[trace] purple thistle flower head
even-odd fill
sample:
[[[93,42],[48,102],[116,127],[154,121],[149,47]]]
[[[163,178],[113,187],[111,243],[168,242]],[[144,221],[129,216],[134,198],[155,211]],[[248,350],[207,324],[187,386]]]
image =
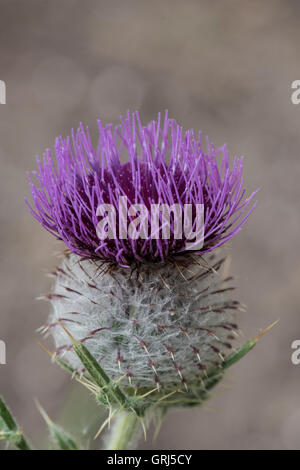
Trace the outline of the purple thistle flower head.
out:
[[[168,236],[162,235],[165,220],[159,212],[159,235],[153,237],[152,228],[151,208],[155,205],[184,208],[190,206],[192,213],[192,227],[195,228],[197,204],[203,207],[202,243],[200,248],[192,253],[206,253],[221,245],[238,233],[257,203],[252,204],[254,192],[246,199],[242,176],[243,164],[242,159],[235,158],[230,169],[228,152],[225,146],[217,149],[207,140],[207,154],[203,150],[201,134],[195,135],[193,130],[184,131],[174,120],[168,118],[167,111],[162,123],[160,113],[157,119],[142,127],[138,112],[128,115],[118,126],[104,125],[98,120],[99,139],[96,147],[92,145],[89,131],[81,125],[76,133],[72,132],[72,138],[57,138],[55,148],[56,159],[48,149],[41,161],[37,159],[38,171],[31,174],[36,177],[37,183],[28,175],[34,204],[30,208],[31,214],[51,233],[58,239],[63,240],[71,251],[83,257],[113,262],[125,267],[136,262],[165,261],[171,257],[191,251],[186,233],[180,230],[180,238],[176,232],[179,221],[177,212],[171,212]],[[120,236],[120,227],[124,221],[120,216],[120,197],[129,205],[140,204],[148,210],[148,229],[139,237]],[[100,238],[97,229],[100,219],[98,208],[106,203],[115,209],[113,219],[116,223],[114,235]],[[128,223],[135,218],[129,213]]]

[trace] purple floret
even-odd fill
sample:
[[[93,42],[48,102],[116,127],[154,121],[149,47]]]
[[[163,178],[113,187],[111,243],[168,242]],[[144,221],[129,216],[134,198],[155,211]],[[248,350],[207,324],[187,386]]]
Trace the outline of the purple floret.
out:
[[[201,133],[195,135],[193,130],[184,131],[177,123],[166,115],[162,124],[160,115],[146,126],[142,126],[137,112],[132,114],[128,113],[126,119],[121,118],[121,125],[104,125],[98,120],[99,136],[97,146],[93,147],[88,129],[81,125],[76,133],[72,132],[72,138],[57,138],[55,148],[56,159],[48,149],[41,161],[37,159],[38,171],[32,173],[36,181],[28,174],[34,205],[27,203],[34,218],[40,222],[45,229],[64,242],[70,250],[83,257],[99,259],[127,266],[137,262],[165,261],[170,257],[187,252],[185,238],[175,239],[172,229],[170,239],[152,239],[150,235],[145,239],[99,239],[96,230],[100,218],[96,214],[99,204],[108,203],[115,206],[118,220],[118,206],[119,196],[127,196],[128,204],[143,204],[150,210],[151,204],[178,204],[182,207],[186,204],[204,204],[204,242],[201,250],[192,253],[206,253],[221,245],[238,233],[257,203],[252,204],[254,192],[246,200],[242,174],[243,166],[242,159],[235,157],[230,170],[228,152],[225,146],[216,149],[207,141],[207,153],[203,151]],[[175,226],[172,220],[171,229]]]

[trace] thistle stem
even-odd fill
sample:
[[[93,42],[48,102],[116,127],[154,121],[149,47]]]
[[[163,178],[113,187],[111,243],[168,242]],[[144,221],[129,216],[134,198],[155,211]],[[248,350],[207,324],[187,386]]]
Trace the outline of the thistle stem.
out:
[[[122,411],[118,414],[112,427],[110,435],[108,441],[107,450],[125,450],[131,447],[131,445],[135,443],[134,437],[136,437],[136,429],[139,419],[137,415],[133,412]]]

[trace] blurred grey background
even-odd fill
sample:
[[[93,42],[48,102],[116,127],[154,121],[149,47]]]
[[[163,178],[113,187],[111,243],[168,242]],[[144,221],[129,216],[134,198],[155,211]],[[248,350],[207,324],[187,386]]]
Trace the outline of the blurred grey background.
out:
[[[35,168],[35,156],[52,146],[57,135],[65,135],[81,121],[96,129],[96,118],[115,122],[128,108],[140,111],[144,124],[164,108],[186,128],[202,129],[217,146],[227,142],[231,155],[245,155],[245,176],[249,190],[261,187],[258,207],[243,230],[231,243],[232,271],[236,278],[238,298],[247,304],[249,310],[239,318],[246,339],[280,317],[280,322],[243,361],[231,369],[224,384],[215,391],[214,398],[201,409],[173,412],[167,417],[156,443],[141,443],[141,448],[176,449],[300,449],[300,368],[291,364],[291,342],[300,338],[300,183],[300,107],[291,103],[291,82],[300,78],[300,3],[295,0],[244,1],[178,0],[0,0],[0,77],[7,85],[7,105],[0,105],[0,177],[1,255],[0,291],[1,299],[0,338],[7,343],[7,365],[0,367],[0,389],[26,432],[37,442],[45,429],[32,398],[36,396],[53,418],[74,420],[76,426],[84,426],[83,415],[89,406],[89,396],[62,371],[52,364],[34,340],[40,336],[35,331],[46,319],[49,306],[34,298],[49,290],[51,280],[46,275],[58,261],[54,254],[63,248],[31,218],[22,198],[30,195],[24,172]],[[76,411],[66,417],[61,411],[63,402],[71,395],[76,402]]]

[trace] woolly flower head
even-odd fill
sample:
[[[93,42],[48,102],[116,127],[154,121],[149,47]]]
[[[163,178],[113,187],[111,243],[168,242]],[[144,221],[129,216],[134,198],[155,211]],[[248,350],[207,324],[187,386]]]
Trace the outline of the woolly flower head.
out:
[[[104,125],[98,120],[99,138],[96,146],[92,145],[88,129],[80,126],[76,134],[72,131],[72,138],[58,138],[55,147],[56,159],[48,149],[42,162],[37,158],[38,171],[33,173],[38,182],[29,177],[34,204],[30,209],[33,216],[53,235],[64,242],[71,251],[83,257],[113,262],[125,267],[136,262],[161,261],[190,250],[191,245],[187,245],[187,234],[181,231],[176,235],[177,214],[171,219],[168,236],[163,235],[164,219],[160,212],[159,217],[158,235],[153,237],[151,208],[156,205],[182,208],[187,206],[191,207],[192,229],[195,225],[195,209],[198,204],[203,206],[202,243],[198,250],[192,247],[193,251],[203,254],[221,245],[238,233],[254,206],[250,207],[253,194],[245,200],[242,174],[243,164],[241,159],[235,158],[230,169],[228,152],[225,146],[217,149],[207,141],[207,153],[203,150],[201,134],[195,135],[193,130],[184,131],[174,120],[169,119],[167,113],[162,123],[160,113],[157,120],[142,126],[138,113],[128,114],[118,126]],[[119,236],[122,222],[119,203],[122,197],[126,205],[138,204],[149,210],[147,217],[148,229],[139,238]],[[97,209],[107,203],[114,208],[116,225],[115,236],[108,235],[100,239],[97,229],[100,219]],[[128,220],[123,221],[126,225],[134,217],[128,213]]]
[[[55,147],[56,159],[47,151],[42,162],[37,160],[39,171],[34,173],[37,183],[29,175],[34,205],[30,209],[34,217],[51,233],[65,242],[69,250],[54,273],[55,281],[52,292],[44,296],[53,304],[49,320],[42,330],[53,337],[58,358],[74,371],[85,374],[91,362],[84,362],[85,354],[91,354],[96,368],[103,367],[106,388],[108,377],[122,388],[117,401],[125,390],[131,400],[121,400],[123,406],[131,410],[141,406],[131,401],[146,391],[146,398],[141,401],[145,407],[160,403],[165,407],[175,404],[193,406],[206,398],[207,391],[220,380],[225,362],[237,329],[235,318],[240,304],[231,298],[230,277],[219,274],[224,262],[213,250],[234,236],[240,229],[255,205],[251,202],[255,193],[245,199],[242,174],[242,159],[235,158],[231,169],[226,146],[216,149],[207,141],[207,153],[203,150],[201,134],[195,135],[192,129],[186,132],[166,114],[163,123],[160,118],[142,127],[138,113],[129,114],[116,126],[99,124],[99,140],[93,148],[88,130],[81,127],[68,139],[58,138]],[[171,207],[167,219],[159,209],[157,218],[152,217],[152,208]],[[101,400],[110,407],[112,391],[107,389]],[[73,348],[72,337],[85,350],[84,354]],[[105,231],[99,229],[104,219],[108,223]],[[198,227],[198,206],[203,209]],[[119,201],[125,201],[125,217]],[[179,208],[190,225],[183,222]],[[137,220],[134,230],[129,234],[132,223]],[[152,393],[153,386],[157,387],[157,393]],[[136,212],[129,212],[134,204]],[[186,206],[190,211],[187,218]]]
[[[83,372],[80,362],[72,350],[72,342],[61,327],[60,322],[64,324],[72,336],[84,344],[114,381],[125,374],[129,383],[138,388],[158,385],[166,389],[199,381],[212,368],[221,365],[224,357],[231,351],[231,344],[237,329],[234,318],[239,308],[238,302],[230,298],[230,279],[224,279],[221,274],[224,259],[220,259],[210,256],[208,260],[210,267],[201,265],[191,259],[180,259],[179,264],[167,263],[143,264],[135,274],[125,268],[117,267],[112,270],[99,270],[99,262],[78,259],[77,255],[68,255],[58,269],[53,273],[56,279],[54,290],[46,297],[52,302],[52,311],[48,324],[44,326],[43,330],[52,334],[55,340],[57,357],[62,357],[78,371]]]

